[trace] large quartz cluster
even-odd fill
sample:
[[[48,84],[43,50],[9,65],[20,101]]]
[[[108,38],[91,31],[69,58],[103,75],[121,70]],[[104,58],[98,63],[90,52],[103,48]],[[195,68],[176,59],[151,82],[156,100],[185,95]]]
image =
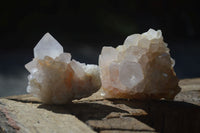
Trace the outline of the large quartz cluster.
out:
[[[123,45],[119,45],[117,48],[109,47],[103,47],[101,54],[99,57],[100,74],[105,97],[108,98],[117,98],[140,99],[159,99],[163,98],[168,99],[173,99],[174,97],[180,90],[178,86],[178,79],[173,69],[174,64],[175,64],[174,60],[170,57],[169,50],[166,43],[163,40],[162,34],[160,30],[156,31],[151,29],[145,33],[141,34],[134,34],[127,37]]]
[[[38,43],[34,49],[34,58],[32,61],[25,65],[26,69],[31,73],[28,77],[29,83],[28,82],[27,92],[33,94],[37,96],[45,103],[63,104],[71,101],[74,99],[78,99],[89,96],[100,88],[101,84],[99,74],[99,69],[97,65],[87,65],[76,61],[71,59],[71,54],[63,52],[63,48],[48,32]]]

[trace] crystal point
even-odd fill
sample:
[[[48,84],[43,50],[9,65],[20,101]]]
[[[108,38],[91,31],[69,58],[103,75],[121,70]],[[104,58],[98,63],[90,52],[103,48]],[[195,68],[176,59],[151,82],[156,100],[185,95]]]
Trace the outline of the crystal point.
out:
[[[63,48],[60,44],[53,36],[48,33],[46,33],[38,43],[35,47],[34,50],[34,57],[39,59],[43,59],[45,56],[49,56],[50,57],[55,58],[61,54],[62,52],[63,54]]]

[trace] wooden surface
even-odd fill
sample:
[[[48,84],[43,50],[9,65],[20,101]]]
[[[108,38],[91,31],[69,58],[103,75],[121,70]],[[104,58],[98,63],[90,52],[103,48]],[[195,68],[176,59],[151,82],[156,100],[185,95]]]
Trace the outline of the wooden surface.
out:
[[[76,100],[69,104],[63,105],[42,105],[38,99],[29,95],[12,96],[0,99],[0,132],[10,133],[14,132],[23,133],[49,133],[54,132],[60,133],[64,132],[83,133],[97,132],[106,133],[153,133],[157,132],[168,133],[200,133],[200,78],[195,79],[185,79],[180,81],[180,86],[182,90],[176,97],[174,101],[167,101],[163,100],[157,101],[143,101],[119,99],[104,99],[100,96],[101,90],[90,97],[79,100]]]

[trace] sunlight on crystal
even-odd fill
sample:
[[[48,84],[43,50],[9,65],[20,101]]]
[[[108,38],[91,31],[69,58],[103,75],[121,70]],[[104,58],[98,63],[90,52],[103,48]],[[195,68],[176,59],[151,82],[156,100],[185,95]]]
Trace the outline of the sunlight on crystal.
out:
[[[58,57],[62,52],[63,54],[63,48],[55,38],[48,33],[46,33],[38,43],[35,47],[34,50],[34,57],[37,58],[42,59],[46,56],[52,57],[53,58]]]
[[[176,94],[180,91],[180,87],[178,85],[178,80],[173,69],[175,62],[170,56],[169,51],[166,44],[163,40],[162,33],[160,30],[156,31],[150,28],[148,31],[142,34],[134,34],[127,37],[124,42],[124,45],[121,45],[116,48],[106,46],[102,48],[101,54],[99,57],[100,75],[102,83],[102,87],[104,91],[106,98],[117,98],[140,99],[159,99],[164,98],[169,99],[173,99]]]
[[[52,104],[63,104],[71,101],[74,99],[78,99],[89,96],[95,92],[100,88],[101,84],[99,74],[99,67],[96,65],[87,65],[71,59],[71,53],[63,53],[63,47],[47,32],[34,48],[34,59],[30,62],[25,65],[25,68],[31,73],[28,77],[29,83],[28,81],[27,92],[32,94],[40,98],[44,103]]]

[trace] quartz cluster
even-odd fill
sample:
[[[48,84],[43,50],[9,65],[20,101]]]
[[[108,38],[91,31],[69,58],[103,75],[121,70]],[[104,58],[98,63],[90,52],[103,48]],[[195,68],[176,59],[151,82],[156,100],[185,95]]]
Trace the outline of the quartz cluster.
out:
[[[176,94],[180,91],[180,87],[178,85],[178,79],[173,69],[175,62],[170,56],[169,52],[169,48],[167,48],[167,44],[163,41],[163,37],[160,30],[156,31],[150,28],[148,31],[142,34],[134,34],[127,37],[123,45],[119,45],[117,48],[109,47],[103,47],[101,54],[99,57],[100,74],[102,85],[102,89],[104,90],[104,94],[106,98],[117,98],[140,99],[159,99],[163,98],[168,99],[173,99]]]
[[[99,67],[96,65],[87,65],[71,59],[71,53],[63,53],[63,47],[47,32],[43,37],[38,43],[34,49],[34,58],[32,61],[25,65],[26,69],[31,73],[28,77],[29,83],[28,82],[27,92],[33,94],[41,99],[43,103],[63,104],[71,101],[74,99],[78,99],[89,96],[95,92],[100,88],[101,84],[99,73]]]

